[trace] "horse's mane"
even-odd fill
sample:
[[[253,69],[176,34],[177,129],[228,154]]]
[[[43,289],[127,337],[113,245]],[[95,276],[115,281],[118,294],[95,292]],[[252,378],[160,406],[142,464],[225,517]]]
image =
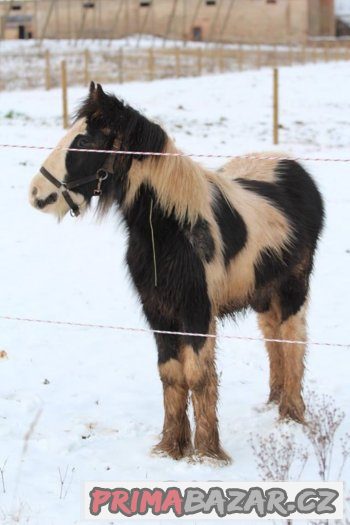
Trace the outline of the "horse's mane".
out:
[[[76,119],[85,119],[90,127],[97,129],[104,130],[112,135],[116,138],[121,140],[122,149],[132,151],[159,152],[163,152],[166,144],[167,136],[165,132],[160,125],[147,119],[144,115],[112,94],[107,94],[103,92],[100,96],[94,96],[94,93],[89,95],[82,103],[76,113]],[[142,156],[138,157],[140,161]]]
[[[188,222],[194,225],[199,216],[205,216],[208,212],[208,197],[209,187],[207,182],[208,172],[190,158],[176,155],[179,151],[160,125],[147,119],[143,114],[113,95],[104,93],[101,87],[97,84],[97,88],[90,89],[90,94],[82,103],[76,114],[76,119],[85,119],[89,130],[101,132],[111,139],[119,150],[126,151],[176,154],[170,157],[141,155],[116,155],[113,167],[114,177],[107,180],[105,184],[105,190],[99,200],[98,210],[102,216],[116,201],[125,209],[132,205],[137,196],[142,184],[152,189],[166,216],[174,213],[180,223]],[[133,160],[140,161],[133,164]]]

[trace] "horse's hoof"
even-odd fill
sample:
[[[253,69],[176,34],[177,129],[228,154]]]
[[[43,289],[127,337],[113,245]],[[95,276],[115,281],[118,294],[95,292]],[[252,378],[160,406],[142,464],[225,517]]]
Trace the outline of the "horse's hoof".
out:
[[[301,397],[298,401],[290,401],[282,400],[281,405],[280,403],[279,409],[280,419],[289,419],[301,424],[305,424],[305,405]]]
[[[151,449],[151,455],[161,457],[167,457],[176,460],[180,460],[193,454],[192,444],[182,445],[178,443],[166,443],[160,442]]]
[[[276,405],[271,403],[262,403],[264,404],[260,404],[253,407],[254,412],[258,413],[259,414],[263,414],[268,412],[274,409]]]
[[[221,448],[215,451],[213,450],[196,450],[194,457],[197,462],[217,467],[222,467],[230,465],[232,461],[231,457]]]
[[[282,395],[282,390],[279,388],[271,388],[268,400],[269,405],[271,403],[276,404],[280,404]]]

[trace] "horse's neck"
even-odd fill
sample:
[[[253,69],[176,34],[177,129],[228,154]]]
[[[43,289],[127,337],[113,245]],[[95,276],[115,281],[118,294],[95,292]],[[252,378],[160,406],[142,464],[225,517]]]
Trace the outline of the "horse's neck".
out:
[[[180,153],[169,138],[165,150],[170,156],[150,156],[141,161],[133,161],[128,177],[128,188],[124,206],[125,211],[134,204],[141,187],[146,186],[153,192],[158,203],[166,214],[174,213],[180,223],[188,221],[194,224],[200,215],[205,216],[208,210],[208,188],[207,173],[201,166],[185,156],[175,156]]]

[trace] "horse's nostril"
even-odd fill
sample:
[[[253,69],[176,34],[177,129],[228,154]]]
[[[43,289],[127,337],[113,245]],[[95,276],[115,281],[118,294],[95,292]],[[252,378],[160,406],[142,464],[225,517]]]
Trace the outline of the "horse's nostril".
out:
[[[38,209],[42,209],[46,206],[46,202],[44,200],[38,199],[35,202],[35,204]]]
[[[38,194],[38,190],[35,186],[32,190],[32,196],[34,197]]]
[[[52,204],[56,202],[58,198],[58,194],[56,193],[52,193],[45,199],[36,199],[35,201],[35,205],[38,209],[42,209],[46,207],[48,205]]]
[[[58,197],[57,193],[53,193],[48,196],[46,200],[46,204],[52,204],[56,202]]]

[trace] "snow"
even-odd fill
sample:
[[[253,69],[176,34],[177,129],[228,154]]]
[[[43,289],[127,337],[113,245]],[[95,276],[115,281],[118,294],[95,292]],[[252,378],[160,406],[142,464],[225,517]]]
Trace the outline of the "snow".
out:
[[[0,52],[5,54],[13,52],[15,53],[24,52],[28,53],[47,49],[55,53],[63,53],[75,50],[82,50],[89,49],[89,51],[113,50],[122,48],[125,49],[173,48],[177,47],[202,48],[207,48],[211,49],[219,47],[225,49],[235,49],[240,48],[245,49],[256,48],[256,44],[219,43],[215,42],[191,41],[162,38],[154,35],[141,33],[127,36],[123,38],[111,39],[46,39],[0,40]],[[260,45],[260,49],[276,49],[275,45],[268,44]],[[278,49],[283,49],[287,46],[277,45]]]
[[[347,24],[350,24],[350,0],[336,0],[335,6],[335,10],[336,16],[340,18],[341,20]]]
[[[350,0],[335,0],[335,11],[337,15],[341,15],[348,14],[350,13]]]
[[[3,523],[21,523],[55,525],[80,523],[80,500],[81,482],[89,480],[255,480],[259,478],[248,439],[250,434],[280,432],[277,410],[263,408],[268,392],[268,365],[262,342],[218,340],[218,368],[221,378],[219,416],[223,444],[235,462],[226,468],[151,457],[149,452],[162,426],[162,391],[157,372],[155,343],[150,335],[89,328],[47,325],[1,320],[0,350],[5,350],[9,359],[0,359],[0,469],[7,458],[4,471],[5,495],[0,480],[0,515]],[[117,218],[111,214],[100,224],[96,222],[92,212],[81,221],[67,217],[60,226],[51,218],[32,209],[26,200],[29,182],[46,156],[46,152],[15,149],[1,149],[0,208],[1,278],[0,315],[137,327],[147,327],[124,265],[125,233]],[[234,154],[271,149],[271,70],[263,70],[204,77],[106,86],[150,117],[161,122],[185,152]],[[281,150],[300,156],[349,158],[350,142],[350,72],[347,62],[281,68]],[[350,344],[349,316],[350,272],[350,184],[349,163],[304,162],[322,190],[327,205],[327,224],[318,252],[312,286],[309,325],[310,340]],[[60,120],[61,94],[59,90],[1,92],[0,143],[9,143],[54,146],[63,133]],[[338,436],[349,430],[350,402],[349,380],[350,348],[309,346],[305,384],[308,389],[331,395],[347,415]],[[226,321],[219,333],[260,337],[254,317],[253,313],[236,324]],[[85,94],[85,88],[72,88],[69,93],[69,106],[72,111]],[[317,467],[309,460],[302,478],[318,480]],[[333,479],[340,466],[340,447],[335,447]],[[298,425],[290,424],[287,428],[301,441],[305,441]],[[58,469],[67,474],[62,499]],[[221,162],[207,159],[206,166],[217,167]],[[350,472],[348,464],[342,479],[348,479]]]
[[[35,51],[49,50],[55,53],[63,53],[73,51],[89,49],[90,52],[103,50],[128,49],[170,48],[179,47],[202,48],[217,48],[218,44],[214,42],[201,42],[167,39],[147,34],[133,34],[123,38],[113,39],[52,39],[2,40],[0,42],[0,50],[2,53],[21,52],[29,53]],[[229,48],[237,48],[238,44],[220,44],[220,47]]]

